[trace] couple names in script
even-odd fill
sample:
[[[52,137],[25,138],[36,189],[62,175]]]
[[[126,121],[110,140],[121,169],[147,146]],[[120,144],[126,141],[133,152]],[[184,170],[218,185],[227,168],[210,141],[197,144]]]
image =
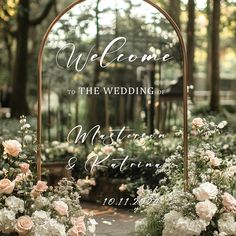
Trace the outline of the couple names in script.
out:
[[[124,37],[117,37],[112,40],[104,49],[100,56],[96,53],[94,53],[95,46],[91,47],[87,55],[83,55],[83,52],[76,55],[76,47],[74,43],[68,43],[64,46],[59,49],[56,55],[56,63],[59,68],[64,69],[69,69],[73,66],[78,73],[85,69],[87,64],[98,60],[101,68],[105,68],[109,67],[112,63],[117,62],[122,62],[126,61],[130,63],[134,62],[139,60],[142,63],[153,61],[161,61],[166,62],[174,58],[170,54],[165,54],[162,56],[154,54],[145,54],[140,56],[133,54],[129,55],[125,55],[122,53],[119,54],[119,52],[126,44],[128,40]],[[60,58],[64,58],[64,56],[68,49],[69,51],[69,58],[65,61],[67,61],[65,66]],[[109,58],[113,56],[114,55],[113,59],[107,59]]]
[[[117,130],[119,134],[115,135],[112,131],[109,135],[101,134],[101,126],[97,125],[90,129],[87,133],[83,131],[82,125],[75,126],[68,134],[67,139],[67,143],[81,144],[85,143],[89,138],[89,143],[94,146],[96,141],[100,141],[105,146],[110,146],[116,144],[114,143],[119,143],[126,140],[130,140],[130,139],[139,141],[140,145],[144,145],[146,144],[145,140],[146,134],[144,133],[140,135],[138,134],[125,134],[126,128],[124,126],[121,130]],[[108,166],[114,169],[119,168],[121,172],[128,168],[158,168],[160,164],[146,163],[141,162],[137,163],[132,162],[126,163],[130,160],[130,156],[126,156],[118,159],[111,159],[112,163]],[[107,168],[109,167],[103,164],[112,156],[109,154],[102,158],[100,158],[99,154],[93,154],[88,156],[87,160],[85,163],[85,169],[88,171],[93,172],[93,170],[99,167],[102,168]],[[77,157],[71,157],[68,162],[67,169],[73,169],[75,165],[78,160]],[[163,136],[159,134],[154,134],[149,136],[149,138],[154,138],[158,137],[160,138]],[[87,168],[90,167],[90,170]]]

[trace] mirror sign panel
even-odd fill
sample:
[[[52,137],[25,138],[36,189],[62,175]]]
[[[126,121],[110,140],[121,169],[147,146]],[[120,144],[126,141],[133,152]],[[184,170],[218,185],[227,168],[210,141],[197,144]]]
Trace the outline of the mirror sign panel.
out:
[[[188,170],[187,111],[187,60],[184,42],[178,27],[171,17],[161,8],[149,1],[120,0],[112,2],[104,0],[75,1],[58,15],[49,27],[42,41],[38,59],[39,72],[38,83],[38,121],[37,138],[38,142],[37,155],[37,171],[38,179],[41,179],[41,152],[42,140],[50,142],[56,139],[81,148],[79,155],[88,155],[85,159],[84,168],[92,177],[98,169],[112,169],[110,174],[119,178],[126,178],[125,173],[130,173],[127,168],[134,172],[144,167],[151,167],[158,168],[160,163],[144,163],[142,159],[138,163],[132,160],[138,153],[130,147],[128,151],[121,150],[129,143],[137,142],[145,149],[145,137],[161,140],[163,133],[168,133],[174,125],[183,126],[183,139],[185,191],[188,187]],[[73,171],[78,161],[78,157],[71,155],[68,159],[67,168]],[[113,157],[114,148],[118,148],[126,155]],[[108,161],[109,167],[105,166]],[[81,150],[86,150],[83,154]]]

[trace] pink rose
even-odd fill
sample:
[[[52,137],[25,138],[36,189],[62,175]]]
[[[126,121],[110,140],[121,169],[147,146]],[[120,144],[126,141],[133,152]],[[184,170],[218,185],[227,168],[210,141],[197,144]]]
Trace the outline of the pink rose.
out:
[[[206,157],[208,160],[212,158],[215,158],[215,153],[213,151],[207,150],[206,153]]]
[[[44,192],[48,189],[47,182],[43,181],[38,181],[36,185],[31,192],[31,196],[35,198],[39,196],[40,194]]]
[[[103,147],[102,150],[104,153],[108,155],[115,151],[115,148],[112,146],[107,145]]]
[[[235,211],[236,213],[236,199],[230,194],[226,192],[225,192],[223,196],[222,197],[222,201],[223,199],[222,203],[226,209],[230,211]]]
[[[230,166],[226,172],[226,176],[229,177],[233,177],[235,175],[236,171],[236,166],[231,166],[231,168]]]
[[[75,217],[71,218],[71,222],[73,226],[69,231],[68,234],[70,236],[77,236],[84,235],[86,231],[86,227],[84,221],[84,216],[80,216],[82,217],[76,217],[78,218]]]
[[[72,226],[74,227],[70,228],[67,234],[69,236],[81,236],[85,235],[85,231],[81,231],[80,228],[76,227],[78,226]]]
[[[126,189],[127,191],[127,185],[125,184],[121,184],[120,188],[119,186],[119,191],[124,192]]]
[[[193,118],[192,125],[193,129],[200,128],[204,126],[204,123],[202,118],[195,118],[194,120]]]
[[[72,225],[75,226],[81,225],[81,224],[85,226],[84,223],[84,216],[79,216],[81,217],[72,217],[71,220]]]
[[[216,157],[214,152],[209,150],[205,152],[207,153],[206,154],[205,158],[211,162],[209,163],[213,166],[215,166],[215,167],[220,165],[221,163],[221,159],[220,159]]]
[[[43,181],[38,181],[35,187],[34,188],[36,191],[41,192],[41,193],[46,191],[48,189],[47,182]]]
[[[212,166],[216,167],[220,165],[221,163],[221,159],[220,159],[216,157],[212,158],[210,158],[210,162]]]
[[[18,218],[15,226],[15,230],[20,234],[18,235],[27,235],[31,229],[32,229],[34,224],[33,223],[30,217],[28,216],[22,216]]]
[[[15,185],[15,183],[10,181],[9,179],[3,179],[1,180],[0,181],[0,194],[11,194],[13,192]]]
[[[57,212],[59,215],[63,216],[68,215],[68,206],[65,202],[61,201],[54,201],[53,204],[54,208]]]
[[[217,210],[217,206],[215,204],[208,200],[205,200],[205,201],[197,203],[195,208],[196,210],[197,215],[202,219],[208,221],[210,221],[215,214]]]
[[[26,163],[22,163],[19,165],[21,170],[23,173],[27,173],[29,171],[29,167],[30,165]]]
[[[16,140],[8,140],[4,142],[2,142],[2,143],[4,147],[4,151],[5,153],[10,155],[14,157],[17,157],[22,150],[21,147],[22,147],[20,143]]]
[[[30,194],[33,198],[36,198],[40,196],[41,194],[41,193],[33,189]]]

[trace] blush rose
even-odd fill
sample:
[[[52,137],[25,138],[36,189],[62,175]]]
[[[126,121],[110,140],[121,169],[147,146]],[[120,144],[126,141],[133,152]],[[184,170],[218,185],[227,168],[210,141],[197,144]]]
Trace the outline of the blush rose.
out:
[[[53,204],[54,208],[59,215],[63,216],[68,215],[68,206],[65,202],[61,201],[54,201]]]
[[[33,228],[34,224],[30,217],[28,216],[22,216],[18,218],[15,226],[15,230],[20,234],[18,235],[27,235],[32,228]]]
[[[3,142],[2,143],[4,147],[4,153],[11,155],[9,156],[17,157],[22,150],[22,147],[20,143],[16,140],[7,140]]]
[[[1,180],[0,181],[0,194],[11,194],[13,191],[15,186],[14,182],[12,182],[8,179],[3,179]]]
[[[205,220],[210,221],[215,214],[217,210],[217,206],[215,204],[208,200],[205,200],[205,201],[197,203],[195,208],[196,210],[197,215],[202,219]]]

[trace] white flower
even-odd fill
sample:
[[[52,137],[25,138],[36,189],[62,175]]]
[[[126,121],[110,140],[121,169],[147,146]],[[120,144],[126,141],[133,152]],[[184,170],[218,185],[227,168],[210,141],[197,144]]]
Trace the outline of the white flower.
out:
[[[68,205],[64,202],[60,200],[59,201],[55,201],[53,202],[53,206],[56,211],[60,216],[64,216],[68,215]]]
[[[94,234],[96,230],[96,225],[98,224],[95,219],[93,219],[89,218],[88,221],[88,227],[87,228],[90,233]]]
[[[215,214],[217,210],[217,206],[215,204],[208,200],[205,200],[205,201],[197,203],[195,209],[196,207],[196,212],[199,217],[204,220],[209,221],[210,221]]]
[[[6,206],[10,209],[16,213],[19,211],[19,212],[23,213],[24,211],[24,201],[21,199],[15,197],[15,196],[12,196],[8,197],[5,201]]]
[[[234,216],[232,214],[228,213],[224,213],[221,218],[221,219],[218,220],[218,226],[221,234],[223,235],[223,233],[226,235],[236,235],[236,222],[234,220]]]
[[[175,211],[171,211],[165,215],[164,220],[165,220],[164,225],[164,229],[162,233],[162,236],[191,236],[196,235],[194,236],[200,235],[202,231],[206,231],[205,230],[208,224],[209,223],[205,221],[200,219],[193,220],[189,218],[185,217],[183,217],[181,213]]]
[[[35,211],[32,215],[32,219],[35,224],[35,225],[39,225],[43,224],[49,220],[50,218],[50,216],[48,212],[41,210],[39,211]]]
[[[21,128],[21,130],[28,129],[31,127],[30,124],[24,124]]]
[[[46,221],[45,220],[44,224],[39,225],[35,226],[33,236],[66,236],[66,232],[65,227],[63,224],[59,223],[54,219],[50,219]]]
[[[24,140],[26,143],[32,143],[33,139],[34,138],[30,135],[25,135]]]
[[[34,203],[35,203],[36,210],[37,209],[41,209],[49,204],[49,200],[45,197],[42,197],[41,195],[36,198]]]
[[[222,129],[229,123],[227,121],[223,121],[219,123],[217,127],[220,129]]]
[[[144,218],[145,219],[136,220],[135,223],[135,231],[137,232],[141,230],[142,230],[143,226],[144,227],[146,223],[146,219]]]
[[[217,186],[208,182],[204,182],[206,183],[202,183],[198,188],[193,189],[193,193],[197,199],[197,200],[202,201],[210,199],[215,199],[218,193],[218,191]]]
[[[5,233],[10,233],[14,231],[15,219],[15,212],[11,210],[6,209],[8,208],[2,208],[4,209],[0,209],[0,232]]]

